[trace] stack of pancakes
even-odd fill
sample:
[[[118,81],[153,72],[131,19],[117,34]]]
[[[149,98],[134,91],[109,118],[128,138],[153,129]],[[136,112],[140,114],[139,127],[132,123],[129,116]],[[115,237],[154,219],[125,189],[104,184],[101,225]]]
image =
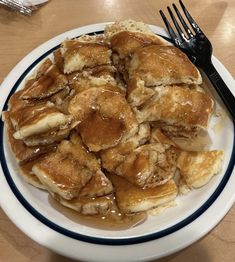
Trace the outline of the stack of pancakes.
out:
[[[52,61],[48,57],[26,81],[23,88],[11,97],[8,104],[9,110],[3,113],[3,118],[6,124],[9,143],[20,167],[22,176],[32,185],[46,190],[60,203],[83,214],[105,214],[115,204],[124,213],[134,213],[148,210],[175,199],[178,194],[178,184],[174,181],[178,169],[180,174],[180,181],[190,188],[197,188],[204,185],[221,170],[223,155],[222,150],[204,151],[186,151],[174,142],[174,138],[192,139],[207,131],[214,104],[213,100],[201,87],[202,79],[199,71],[180,50],[172,46],[162,38],[154,34],[144,23],[127,20],[107,26],[103,35],[90,36],[86,35],[70,40],[65,40],[59,49],[54,52]]]

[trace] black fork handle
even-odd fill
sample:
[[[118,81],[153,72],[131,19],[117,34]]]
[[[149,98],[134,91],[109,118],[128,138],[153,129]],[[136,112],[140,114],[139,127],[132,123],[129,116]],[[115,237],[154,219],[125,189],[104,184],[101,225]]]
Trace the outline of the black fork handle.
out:
[[[221,77],[212,63],[208,64],[203,70],[204,71],[214,87],[224,103],[230,113],[232,117],[233,121],[235,121],[235,98],[234,96],[225,83]]]

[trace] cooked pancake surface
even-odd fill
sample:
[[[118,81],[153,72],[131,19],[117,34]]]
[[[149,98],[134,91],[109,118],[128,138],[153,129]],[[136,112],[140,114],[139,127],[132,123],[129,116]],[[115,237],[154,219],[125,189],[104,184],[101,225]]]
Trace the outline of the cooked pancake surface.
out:
[[[162,127],[170,132],[171,126],[178,128],[178,133],[180,136],[180,132],[182,128],[182,136],[184,136],[184,129],[188,129],[193,128],[198,129],[207,129],[210,118],[212,114],[213,110],[214,103],[210,96],[202,92],[188,88],[175,85],[171,86],[161,87],[155,88],[156,95],[140,108],[140,110],[136,110],[137,115],[137,119],[141,122],[150,121],[156,121],[163,123]],[[174,135],[174,132],[171,133]]]
[[[62,45],[62,56],[64,60],[64,73],[71,73],[75,71],[79,71],[83,69],[85,67],[94,67],[100,65],[107,65],[111,64],[111,51],[107,45],[99,43],[87,43],[81,42],[77,40],[66,40]]]
[[[162,38],[157,36],[157,35],[146,34],[138,32],[122,31],[121,31],[113,36],[112,35],[111,41],[111,45],[112,49],[118,53],[121,59],[122,58],[123,58],[130,55],[135,52],[138,48],[152,44],[163,45],[167,45],[167,42],[162,39]]]
[[[11,149],[18,163],[22,164],[33,160],[44,154],[49,152],[55,150],[56,147],[53,144],[45,146],[37,146],[27,147],[25,143],[21,140],[18,140],[14,138],[15,129],[14,128],[11,121],[10,116],[8,111],[4,112],[3,111],[3,115],[4,121],[6,125],[8,142],[9,142]]]
[[[129,77],[132,78],[138,76],[144,81],[146,86],[153,86],[175,84],[182,83],[193,84],[201,84],[202,81],[201,76],[198,70],[191,62],[185,54],[181,52],[178,48],[171,46],[166,46],[150,45],[138,49],[134,54],[130,63],[129,72]]]
[[[130,213],[144,211],[158,206],[164,203],[166,203],[176,198],[178,192],[177,187],[174,181],[172,179],[163,185],[158,186],[153,188],[145,189],[140,188],[137,186],[132,184],[122,177],[115,175],[108,175],[113,184],[116,190],[116,197],[118,206],[123,212]]]
[[[210,181],[212,177],[221,171],[224,152],[221,150],[211,150],[213,151],[197,152],[188,152],[182,151],[177,161],[177,165],[180,170],[180,173],[187,185],[191,188],[196,188],[201,187],[206,184]]]
[[[152,144],[144,145],[135,149],[134,151],[127,156],[121,165],[117,167],[116,172],[119,175],[123,177],[132,183],[140,187],[145,188],[152,188],[165,183],[170,180],[175,175],[176,167],[177,151],[172,148],[168,148],[162,144],[154,143]]]
[[[116,145],[120,142],[134,135],[138,129],[138,124],[134,114],[124,97],[118,93],[103,89],[91,88],[76,95],[71,101],[69,107],[69,111],[76,120],[80,122],[78,128],[81,134],[83,141],[91,151],[100,151]]]
[[[28,84],[28,87],[23,90],[23,92],[21,96],[22,99],[43,99],[47,97],[49,97],[63,89],[68,83],[68,81],[65,75],[61,74],[58,68],[54,65],[52,65],[43,75],[30,86]]]

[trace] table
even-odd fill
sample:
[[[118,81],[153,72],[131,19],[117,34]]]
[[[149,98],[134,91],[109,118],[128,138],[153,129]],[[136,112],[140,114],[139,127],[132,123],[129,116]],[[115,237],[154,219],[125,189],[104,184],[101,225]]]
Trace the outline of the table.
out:
[[[147,23],[163,26],[163,24],[158,13],[159,8],[166,10],[166,6],[172,3],[171,1],[141,0],[53,0],[42,6],[30,17],[25,17],[21,15],[13,13],[0,7],[0,84],[11,69],[29,52],[45,41],[65,31],[81,26],[89,24],[131,18],[135,20],[141,20]],[[213,44],[214,50],[214,54],[225,66],[234,77],[235,73],[234,53],[235,51],[235,0],[226,1],[208,0],[184,0],[186,6],[188,6],[195,19],[207,35]],[[187,261],[216,262],[218,261],[229,262],[235,261],[235,205],[233,207],[218,226],[202,239],[193,245],[178,253],[159,260],[161,262],[182,262]],[[52,262],[67,262],[72,260],[63,257],[54,253],[46,248],[39,245],[23,234],[7,217],[0,208],[0,261],[13,262],[25,262],[29,261]]]

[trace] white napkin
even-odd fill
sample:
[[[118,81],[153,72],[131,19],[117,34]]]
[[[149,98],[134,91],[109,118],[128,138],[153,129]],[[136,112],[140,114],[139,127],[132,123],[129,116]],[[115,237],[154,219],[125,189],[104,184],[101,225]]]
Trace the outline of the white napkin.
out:
[[[49,0],[17,0],[20,2],[25,6],[29,6],[38,5],[46,2]]]

